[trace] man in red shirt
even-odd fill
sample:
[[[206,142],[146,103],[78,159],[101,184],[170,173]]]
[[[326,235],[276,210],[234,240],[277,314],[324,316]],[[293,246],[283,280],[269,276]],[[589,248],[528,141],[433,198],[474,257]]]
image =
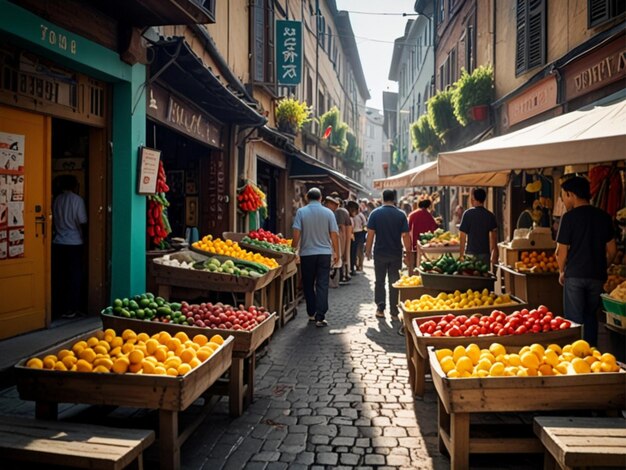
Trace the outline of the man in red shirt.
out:
[[[416,253],[420,234],[427,232],[436,230],[438,228],[438,224],[428,210],[431,206],[431,202],[429,199],[425,199],[418,202],[418,209],[410,213],[408,217],[408,222],[411,235],[413,253]]]

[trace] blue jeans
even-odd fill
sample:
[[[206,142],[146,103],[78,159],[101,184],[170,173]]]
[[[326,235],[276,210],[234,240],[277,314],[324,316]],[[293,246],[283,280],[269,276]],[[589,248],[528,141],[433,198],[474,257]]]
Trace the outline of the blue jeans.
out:
[[[303,289],[307,308],[307,312],[310,317],[314,316],[316,321],[321,321],[325,319],[326,312],[328,311],[328,295],[331,255],[312,255],[300,257]]]
[[[351,253],[350,257],[351,265],[351,271],[354,271],[357,266],[358,266],[357,261],[357,255],[360,254],[362,259],[363,249],[366,237],[366,231],[361,231],[354,234],[355,241],[354,239],[351,243]]]
[[[570,320],[583,325],[583,337],[591,346],[597,346],[598,327],[597,312],[601,304],[601,295],[603,291],[603,281],[595,279],[583,278],[566,278],[565,279],[563,295],[565,317]]]
[[[389,303],[391,315],[397,314],[398,296],[398,290],[392,286],[400,277],[400,271],[402,267],[402,257],[375,256],[374,257],[375,283],[375,300],[378,310],[384,311],[386,307],[385,299],[386,295],[385,288],[385,280],[387,277],[389,292]]]

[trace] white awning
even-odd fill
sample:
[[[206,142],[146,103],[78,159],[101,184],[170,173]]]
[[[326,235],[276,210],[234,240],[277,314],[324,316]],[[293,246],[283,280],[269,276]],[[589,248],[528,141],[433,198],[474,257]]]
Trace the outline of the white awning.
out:
[[[437,162],[433,161],[421,165],[394,176],[384,179],[373,180],[374,189],[388,189],[425,186],[472,186],[503,187],[507,185],[509,176],[509,172],[493,172],[478,174],[451,176],[439,176],[437,172]]]
[[[457,151],[440,153],[438,157],[438,172],[440,176],[467,175],[478,173],[543,168],[579,164],[599,163],[626,159],[626,99],[606,105],[598,104],[567,113],[530,126],[512,133],[493,138]]]

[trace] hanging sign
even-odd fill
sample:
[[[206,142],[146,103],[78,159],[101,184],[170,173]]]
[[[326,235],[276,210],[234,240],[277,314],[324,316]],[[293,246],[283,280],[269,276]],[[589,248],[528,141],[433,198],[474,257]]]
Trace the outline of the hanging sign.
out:
[[[156,189],[161,151],[145,147],[141,147],[140,153],[138,189],[138,194],[156,194]]]
[[[276,20],[276,62],[276,73],[279,85],[297,85],[301,83],[302,73],[302,24],[300,21],[286,20]]]
[[[24,257],[24,154],[25,136],[0,132],[0,260],[10,258]]]

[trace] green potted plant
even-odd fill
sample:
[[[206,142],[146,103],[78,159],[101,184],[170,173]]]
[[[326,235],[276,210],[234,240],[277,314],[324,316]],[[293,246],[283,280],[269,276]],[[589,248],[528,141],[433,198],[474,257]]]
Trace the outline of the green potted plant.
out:
[[[306,122],[310,121],[311,109],[305,102],[301,102],[294,98],[284,98],[277,103],[275,111],[276,124],[279,130],[294,135],[299,131]]]
[[[430,126],[440,139],[445,139],[445,135],[452,129],[459,125],[455,117],[452,102],[453,89],[445,90],[439,92],[429,99],[427,103],[427,113]]]
[[[490,65],[478,67],[470,74],[463,68],[460,79],[456,82],[456,86],[453,93],[452,100],[454,108],[454,113],[458,121],[465,127],[471,119],[476,120],[485,120],[488,116],[489,105],[493,99],[493,69]]]
[[[441,141],[431,126],[427,115],[425,114],[418,118],[411,126],[411,132],[413,147],[421,152],[425,152],[430,155],[436,155],[441,146]]]
[[[320,126],[320,135],[323,139],[326,132],[330,127],[330,133],[328,136],[328,145],[335,148],[338,152],[343,153],[349,143],[346,140],[346,135],[349,130],[349,126],[341,120],[339,109],[335,106],[334,106],[319,118]]]
[[[352,132],[348,130],[345,136],[346,144],[345,151],[343,152],[343,156],[346,162],[353,168],[358,170],[363,168],[363,162],[361,158],[361,150],[358,146],[356,136]],[[348,127],[346,124],[346,130]]]

